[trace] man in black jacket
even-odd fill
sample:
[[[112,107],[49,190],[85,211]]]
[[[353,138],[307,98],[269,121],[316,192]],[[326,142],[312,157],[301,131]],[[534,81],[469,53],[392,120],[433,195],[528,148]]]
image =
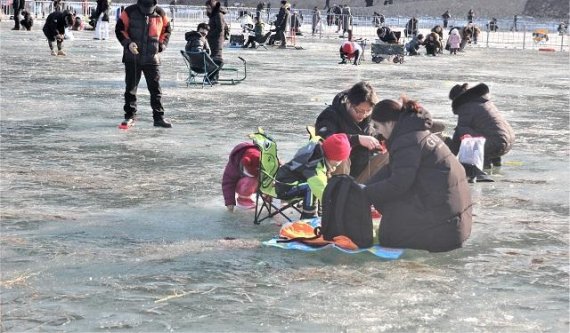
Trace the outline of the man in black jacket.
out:
[[[370,170],[367,175],[361,175],[369,165],[375,152],[381,148],[379,140],[375,136],[375,132],[371,123],[371,117],[372,109],[379,100],[372,86],[368,82],[361,81],[349,89],[341,92],[335,96],[331,105],[326,108],[317,118],[315,126],[317,135],[326,138],[336,133],[346,133],[352,148],[349,160],[346,161],[337,169],[339,173],[346,173],[362,181],[375,172]]]
[[[137,111],[137,102],[136,91],[143,72],[144,74],[150,94],[150,102],[153,112],[154,126],[168,128],[172,127],[171,123],[163,119],[164,111],[161,101],[160,74],[159,70],[160,60],[159,53],[165,50],[169,40],[171,29],[169,20],[164,10],[157,6],[157,0],[138,0],[137,4],[126,7],[115,27],[115,33],[119,41],[123,46],[123,62],[125,66],[125,78],[126,86],[125,93],[124,116],[125,120],[121,123],[120,128],[126,129],[134,125],[134,118]]]
[[[57,55],[61,56],[65,56],[66,54],[63,50],[63,45],[65,30],[66,27],[70,27],[73,23],[73,14],[66,10],[62,12],[59,11],[50,13],[46,19],[46,20],[42,30],[48,41],[48,44],[51,51],[51,55],[55,56]],[[56,52],[53,45],[54,42],[56,42],[58,51]]]
[[[20,13],[24,8],[25,4],[25,0],[13,0],[14,18],[15,26],[11,29],[14,30],[20,30]]]

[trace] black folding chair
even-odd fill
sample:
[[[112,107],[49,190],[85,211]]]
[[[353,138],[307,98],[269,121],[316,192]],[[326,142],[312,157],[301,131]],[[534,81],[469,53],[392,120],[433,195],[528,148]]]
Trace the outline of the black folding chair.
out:
[[[189,71],[187,79],[186,78],[187,87],[191,84],[199,84],[199,82],[195,79],[200,76],[202,77],[202,88],[206,83],[213,87],[212,78],[215,73],[219,71],[219,67],[211,58],[206,52],[188,52],[181,50],[181,54]]]

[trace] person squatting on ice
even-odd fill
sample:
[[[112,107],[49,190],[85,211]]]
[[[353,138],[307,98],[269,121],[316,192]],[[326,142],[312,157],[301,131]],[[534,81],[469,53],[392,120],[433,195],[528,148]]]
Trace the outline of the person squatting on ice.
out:
[[[96,23],[94,35],[94,39],[99,40],[105,40],[109,38],[109,9],[110,9],[108,0],[97,0],[97,4],[96,9],[94,15],[97,23]]]
[[[363,53],[361,45],[359,43],[348,40],[348,41],[343,42],[339,50],[341,61],[339,64],[345,64],[349,61],[353,59],[353,65],[360,65],[361,60]]]
[[[222,179],[222,190],[226,207],[229,211],[233,211],[235,206],[246,208],[255,208],[255,203],[251,196],[256,193],[258,186],[258,179],[260,167],[260,152],[255,144],[247,142],[242,142],[233,148],[229,156],[229,159],[224,171]]]
[[[465,83],[461,85],[457,84],[450,90],[449,99],[452,100],[452,113],[458,116],[457,125],[452,139],[446,141],[453,153],[457,156],[461,143],[461,138],[465,135],[469,135],[473,137],[480,136],[485,137],[484,164],[484,168],[498,167],[502,165],[501,157],[510,151],[515,140],[515,135],[513,130],[510,125],[500,113],[496,106],[489,98],[489,88],[486,84],[481,83],[471,88]]]
[[[470,235],[472,220],[472,202],[470,190],[464,169],[457,159],[441,139],[436,134],[429,132],[432,128],[432,119],[430,113],[419,104],[404,97],[402,103],[392,100],[383,100],[375,105],[372,118],[376,131],[385,138],[388,152],[390,156],[389,163],[378,172],[362,187],[369,200],[382,214],[382,221],[379,228],[379,244],[386,247],[420,249],[435,252],[443,252],[459,248]]]
[[[126,128],[133,126],[137,107],[137,99],[136,95],[139,82],[143,73],[150,93],[150,102],[153,112],[154,126],[168,128],[172,127],[171,123],[163,118],[164,110],[161,101],[162,94],[160,84],[160,74],[159,70],[160,60],[160,53],[165,50],[169,40],[171,32],[169,20],[162,8],[157,5],[157,0],[138,0],[136,4],[126,7],[115,27],[115,35],[124,48],[122,61],[125,65],[125,81],[126,85],[124,97],[125,101],[124,108],[124,120],[120,126]]]
[[[316,134],[326,139],[336,133],[346,134],[352,147],[350,157],[337,168],[335,174],[349,174],[361,182],[375,172],[375,168],[386,159],[384,154],[376,154],[381,147],[371,122],[372,108],[379,100],[373,87],[367,82],[361,81],[350,88],[337,94],[330,105],[317,117],[315,125]]]
[[[65,56],[66,54],[63,50],[63,44],[65,32],[65,27],[70,27],[73,23],[73,14],[66,10],[62,12],[53,12],[47,16],[45,23],[43,27],[43,32],[47,39],[49,47],[51,51],[51,55],[56,56],[56,55]],[[58,51],[56,52],[53,45],[54,42],[56,42]]]
[[[21,26],[27,30],[28,31],[30,31],[33,25],[33,20],[34,22],[32,15],[29,11],[25,10],[23,10],[22,13],[23,18],[20,22]]]
[[[303,209],[300,219],[307,219],[317,217],[317,211],[313,197],[321,202],[324,190],[331,174],[340,163],[349,158],[351,150],[347,135],[342,133],[338,133],[330,136],[323,141],[320,137],[317,137],[306,145],[297,151],[293,159],[279,168],[276,175],[276,193],[278,198],[284,200],[289,200],[294,198],[303,197]]]

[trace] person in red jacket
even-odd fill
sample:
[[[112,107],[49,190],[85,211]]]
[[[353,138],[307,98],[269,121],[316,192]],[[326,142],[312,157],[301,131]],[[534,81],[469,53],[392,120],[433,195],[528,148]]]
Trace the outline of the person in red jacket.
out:
[[[125,8],[116,24],[115,31],[116,36],[123,47],[123,62],[125,66],[125,77],[126,87],[124,96],[125,100],[124,109],[125,115],[120,127],[125,129],[131,127],[134,123],[135,115],[137,111],[137,88],[143,73],[145,77],[150,94],[150,102],[153,112],[154,126],[168,128],[172,127],[171,123],[163,118],[164,110],[161,101],[162,94],[159,81],[160,77],[159,67],[160,63],[160,58],[159,54],[165,50],[168,43],[171,32],[170,22],[164,10],[158,6],[156,0],[138,0],[136,4],[131,5]]]

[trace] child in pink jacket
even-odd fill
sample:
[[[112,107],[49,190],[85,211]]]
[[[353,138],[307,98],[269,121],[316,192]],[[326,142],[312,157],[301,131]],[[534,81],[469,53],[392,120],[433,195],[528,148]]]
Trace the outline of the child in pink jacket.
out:
[[[456,55],[457,51],[460,47],[461,39],[461,37],[458,30],[456,29],[452,29],[448,38],[448,42],[450,47],[450,54],[452,54]]]
[[[258,186],[258,181],[260,161],[260,151],[254,144],[247,142],[243,142],[234,147],[230,154],[228,163],[225,168],[222,180],[222,188],[225,204],[229,211],[233,211],[235,206],[248,209],[255,207],[255,203],[251,196],[256,193]]]

